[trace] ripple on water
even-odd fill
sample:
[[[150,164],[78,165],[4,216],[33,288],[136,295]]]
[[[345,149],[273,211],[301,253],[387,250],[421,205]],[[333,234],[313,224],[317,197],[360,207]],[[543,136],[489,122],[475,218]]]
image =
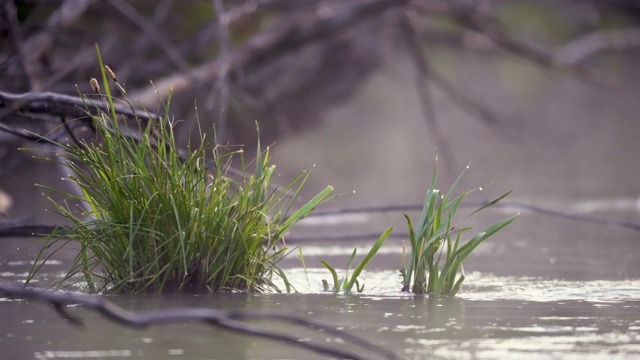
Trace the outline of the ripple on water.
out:
[[[623,280],[609,280],[577,281],[532,277],[507,277],[473,272],[466,275],[466,279],[458,295],[460,299],[477,301],[510,300],[545,302],[572,301],[584,301],[598,303],[603,306],[611,302],[620,302],[640,299],[640,280],[633,279]],[[363,295],[370,296],[372,300],[380,300],[392,298],[404,298],[412,295],[399,291],[402,285],[399,271],[384,270],[382,271],[364,271],[359,278],[361,284],[365,284]],[[323,293],[322,280],[332,281],[328,271],[323,268],[294,268],[287,271],[287,275],[291,283],[295,284],[298,291],[304,293]],[[344,276],[344,270],[337,269],[339,277]]]

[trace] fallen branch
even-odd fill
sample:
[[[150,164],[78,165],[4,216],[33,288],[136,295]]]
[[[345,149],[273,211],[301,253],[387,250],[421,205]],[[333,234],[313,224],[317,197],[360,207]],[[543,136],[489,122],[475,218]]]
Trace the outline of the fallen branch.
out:
[[[341,338],[347,343],[358,346],[372,353],[376,354],[375,358],[391,359],[395,360],[400,359],[398,355],[367,340],[342,330],[321,323],[292,316],[272,313],[236,310],[220,310],[204,308],[175,308],[159,311],[149,311],[137,313],[130,312],[99,296],[81,295],[63,292],[38,291],[31,289],[0,285],[0,292],[11,298],[34,299],[50,303],[60,315],[74,325],[81,326],[85,325],[81,318],[69,312],[66,305],[79,304],[98,313],[107,319],[125,326],[136,328],[145,328],[153,325],[197,321],[230,331],[280,342],[314,352],[336,358],[361,360],[373,358],[351,351],[337,349],[335,345],[328,346],[302,341],[297,336],[269,330],[247,323],[249,321],[270,321],[312,329]]]
[[[80,97],[48,92],[38,93],[30,93],[16,94],[0,91],[0,118],[14,112],[38,114],[42,114],[73,119],[83,119],[88,117],[87,111],[101,111],[106,113],[110,112],[101,101],[97,101],[87,110],[86,101]],[[141,111],[135,112],[129,107],[115,105],[115,110],[117,114],[132,118],[138,117],[141,120],[148,121],[158,119],[157,115]]]
[[[553,209],[541,206],[526,203],[519,201],[505,201],[496,203],[490,206],[493,208],[512,209],[524,211],[528,211],[544,215],[554,216],[567,219],[630,229],[636,231],[640,231],[640,222],[613,219],[605,217],[586,214],[574,211]],[[315,210],[308,218],[314,217],[329,216],[358,213],[371,213],[375,212],[382,213],[387,212],[418,211],[423,209],[423,204],[414,204],[404,205],[400,204],[398,205],[370,206],[350,208],[324,209]],[[476,207],[488,205],[489,201],[475,201],[473,202],[466,202],[461,205],[463,207]]]
[[[628,229],[640,232],[640,222],[614,219],[600,216],[590,215],[575,211],[554,209],[517,201],[506,201],[493,204],[491,208],[511,209],[530,212],[572,220]],[[355,207],[351,208],[317,209],[306,218],[312,218],[362,213],[377,213],[419,211],[423,209],[423,204],[398,204],[394,205]],[[65,229],[63,225],[29,224],[25,220],[19,221],[0,221],[0,237],[36,237],[51,234],[56,228]],[[365,240],[379,238],[380,232],[363,232],[359,233],[322,234],[306,235],[287,235],[287,242],[291,243],[296,242],[324,241],[329,240]],[[461,207],[479,207],[487,205],[487,201],[464,202]],[[393,238],[406,238],[408,234],[399,232],[394,232],[388,237]]]

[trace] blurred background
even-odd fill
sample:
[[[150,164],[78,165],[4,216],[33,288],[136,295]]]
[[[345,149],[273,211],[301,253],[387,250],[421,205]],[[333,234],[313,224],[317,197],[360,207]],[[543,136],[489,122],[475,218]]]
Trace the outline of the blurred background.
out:
[[[630,220],[638,219],[640,184],[639,154],[640,114],[640,4],[635,1],[522,1],[350,0],[161,1],[87,0],[45,1],[9,0],[0,5],[0,124],[0,211],[6,219],[31,219],[36,222],[56,222],[38,206],[47,205],[35,183],[64,189],[65,170],[53,163],[32,158],[40,152],[18,151],[18,147],[39,148],[43,145],[16,136],[27,131],[44,135],[61,126],[61,116],[44,112],[41,104],[27,99],[9,101],[8,95],[49,92],[59,94],[91,93],[89,78],[101,75],[94,45],[99,44],[104,61],[112,68],[131,96],[152,112],[162,112],[162,102],[173,89],[170,113],[179,122],[178,133],[184,144],[198,136],[196,120],[207,133],[215,129],[219,142],[246,146],[248,154],[253,154],[257,138],[254,121],[260,124],[261,144],[270,145],[283,184],[305,169],[313,169],[305,197],[331,184],[343,195],[326,207],[373,206],[420,203],[430,182],[437,147],[440,182],[446,189],[467,164],[471,164],[461,187],[483,187],[471,197],[484,200],[513,189],[512,199],[532,204]]]
[[[304,275],[296,252],[281,263],[302,296],[228,294],[190,297],[110,297],[131,312],[180,306],[268,310],[327,322],[369,338],[410,358],[582,358],[638,358],[638,292],[640,240],[640,3],[636,0],[441,0],[4,0],[0,2],[0,272],[3,282],[24,282],[41,244],[30,237],[7,236],[2,232],[15,224],[58,224],[61,218],[43,209],[49,206],[38,184],[68,191],[68,169],[41,158],[56,150],[29,137],[59,135],[65,124],[83,124],[77,105],[78,93],[92,94],[88,79],[101,76],[95,44],[131,97],[152,112],[164,113],[163,103],[173,88],[170,112],[183,145],[199,137],[199,129],[217,136],[220,143],[244,146],[249,159],[256,151],[258,121],[262,148],[268,145],[282,185],[304,170],[314,169],[301,197],[309,198],[329,184],[343,195],[317,209],[395,207],[390,212],[336,212],[336,216],[313,216],[297,224],[286,244],[300,246],[306,259]],[[50,308],[30,301],[1,301],[0,351],[17,359],[85,351],[125,349],[136,356],[173,359],[177,348],[190,358],[211,358],[211,348],[221,357],[295,358],[290,349],[190,328],[157,328],[143,334],[111,325],[84,311],[87,329],[71,328],[54,317]],[[458,229],[473,224],[477,231],[522,210],[519,219],[474,250],[464,265],[468,277],[458,298],[414,297],[399,293],[405,226],[402,210],[415,220],[419,212],[398,207],[420,204],[431,181],[437,152],[440,188],[447,189],[470,163],[458,190],[482,187],[467,198],[476,204],[513,190],[502,206],[456,222]],[[360,261],[378,235],[390,225],[396,229],[361,276],[367,285],[364,296],[322,296],[321,278],[330,279],[320,259],[341,270],[356,245]],[[39,288],[59,278],[76,254],[72,246],[49,262]],[[76,136],[91,136],[91,132],[76,127]],[[324,345],[339,344],[332,336]]]

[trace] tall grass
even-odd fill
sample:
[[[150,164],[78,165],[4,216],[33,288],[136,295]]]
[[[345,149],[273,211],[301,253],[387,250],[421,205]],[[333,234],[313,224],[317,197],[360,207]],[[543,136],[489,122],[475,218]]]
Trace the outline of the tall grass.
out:
[[[293,205],[309,174],[303,172],[281,189],[271,183],[276,167],[269,164],[269,149],[263,152],[258,145],[253,172],[246,162],[242,150],[231,150],[219,145],[207,148],[205,135],[181,156],[173,131],[173,124],[168,114],[170,97],[165,106],[164,119],[144,125],[139,119],[132,125],[118,119],[115,111],[103,112],[97,109],[90,113],[91,100],[84,96],[91,117],[96,128],[99,141],[83,141],[79,144],[60,144],[62,161],[73,173],[68,179],[80,187],[82,195],[61,192],[66,199],[85,204],[86,211],[79,211],[67,205],[67,201],[53,203],[53,210],[71,222],[73,226],[59,229],[47,238],[27,281],[31,281],[51,255],[63,248],[74,247],[78,252],[69,271],[57,284],[62,287],[73,284],[82,284],[89,292],[129,292],[217,291],[223,289],[238,289],[257,291],[276,288],[272,280],[274,274],[282,279],[288,291],[291,285],[277,263],[289,252],[283,238],[291,227],[329,197],[333,187],[329,186],[296,210]],[[111,110],[115,108],[107,77],[111,77],[124,97],[123,101],[131,106],[125,91],[99,57],[102,73],[103,94],[92,85]],[[241,163],[241,176],[230,176],[230,165]],[[51,254],[45,256],[45,249],[52,249]]]
[[[491,225],[465,242],[461,242],[462,235],[473,229],[472,227],[456,228],[453,221],[464,199],[472,190],[466,190],[454,198],[455,190],[464,173],[464,170],[446,193],[436,188],[437,176],[437,165],[434,169],[431,185],[426,195],[422,215],[416,227],[409,217],[405,214],[409,230],[409,238],[411,249],[408,262],[403,254],[403,264],[401,272],[403,277],[403,291],[408,291],[418,294],[430,294],[455,295],[458,291],[465,278],[462,268],[462,264],[473,251],[482,243],[491,236],[501,230],[515,220],[516,215]],[[508,192],[472,212],[470,216],[496,203],[510,194]],[[444,255],[444,264],[440,266]]]

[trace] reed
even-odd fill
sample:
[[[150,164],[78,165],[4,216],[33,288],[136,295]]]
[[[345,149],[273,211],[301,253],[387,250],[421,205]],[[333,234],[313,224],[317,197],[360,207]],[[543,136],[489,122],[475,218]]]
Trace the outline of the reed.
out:
[[[78,283],[90,292],[112,292],[116,293],[189,291],[200,292],[236,289],[255,291],[278,289],[272,280],[274,275],[282,279],[288,292],[292,287],[278,264],[289,252],[283,238],[293,225],[330,197],[333,188],[329,186],[301,206],[293,206],[309,175],[308,171],[300,174],[285,186],[280,188],[272,183],[275,166],[270,164],[269,149],[262,151],[259,144],[253,165],[246,163],[243,151],[218,145],[207,146],[206,136],[202,135],[198,144],[190,144],[183,156],[177,145],[169,112],[171,96],[164,106],[164,117],[156,123],[149,122],[144,126],[140,120],[127,123],[118,118],[114,111],[89,111],[93,104],[89,97],[83,96],[86,101],[87,112],[96,128],[98,141],[82,141],[77,144],[60,144],[61,163],[73,172],[67,179],[82,189],[80,195],[48,189],[63,194],[65,201],[52,201],[54,211],[71,222],[72,227],[59,229],[44,239],[44,244],[27,279],[27,283],[32,280],[47,260],[60,249],[72,247],[78,251],[70,269],[56,285],[61,288]],[[124,96],[120,101],[132,106],[124,90],[99,56],[102,73],[102,93],[97,81],[91,80],[92,87],[109,109],[114,109],[114,100],[109,85],[109,78]],[[230,174],[231,164],[241,163],[240,174]],[[85,204],[83,210],[69,206],[72,201]]]
[[[464,199],[472,190],[466,190],[454,198],[455,190],[464,173],[464,170],[446,193],[436,188],[437,176],[437,165],[434,169],[431,185],[427,192],[420,220],[415,227],[409,216],[405,214],[409,231],[409,240],[411,249],[408,260],[403,252],[403,263],[401,273],[403,280],[403,291],[419,294],[425,294],[456,295],[465,277],[462,265],[467,258],[480,244],[515,220],[518,215],[513,216],[498,222],[488,227],[465,242],[461,242],[462,236],[473,229],[473,227],[458,228],[454,223],[454,219]],[[473,211],[469,216],[489,207],[509,195],[510,191]]]

